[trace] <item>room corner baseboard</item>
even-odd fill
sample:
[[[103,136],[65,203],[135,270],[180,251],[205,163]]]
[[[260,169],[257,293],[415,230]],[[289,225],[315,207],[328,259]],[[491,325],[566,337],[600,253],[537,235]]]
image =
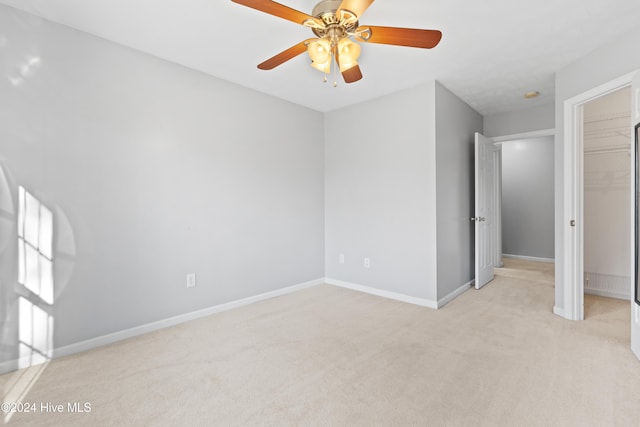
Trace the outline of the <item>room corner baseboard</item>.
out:
[[[437,301],[437,309],[441,308],[451,301],[470,289],[475,281],[471,280]]]
[[[566,318],[565,314],[564,309],[557,306],[554,306],[553,308],[553,312],[554,314],[564,318]]]
[[[363,285],[352,283],[330,278],[326,278],[324,283],[331,285],[353,290],[378,296],[417,305],[434,309],[438,309],[438,302],[431,300],[422,298],[414,297],[404,294],[379,289]]]
[[[594,289],[590,289],[584,288],[584,293],[591,295],[604,297],[617,299],[629,301],[630,297],[628,293],[618,292],[613,291],[609,290]]]
[[[509,254],[504,254],[502,255],[504,258],[508,258],[524,260],[529,261],[540,262],[555,263],[555,259],[551,258],[547,258],[535,257],[519,255]]]
[[[130,338],[204,317],[280,296],[325,283],[324,278],[314,280],[234,301],[187,313],[120,331],[101,336],[54,349],[53,354],[54,359],[82,352]],[[0,370],[2,366],[0,363]]]

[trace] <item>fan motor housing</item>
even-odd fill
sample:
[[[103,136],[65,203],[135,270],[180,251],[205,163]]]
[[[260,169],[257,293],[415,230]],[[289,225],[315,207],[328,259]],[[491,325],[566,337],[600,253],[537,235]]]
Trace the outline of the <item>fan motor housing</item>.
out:
[[[339,7],[342,2],[341,0],[322,0],[313,8],[312,12],[312,16],[322,18],[322,15],[329,13],[335,14]]]
[[[322,0],[312,9],[312,16],[321,19],[324,23],[326,27],[323,31],[323,29],[313,28],[312,31],[319,37],[325,36],[328,32],[329,28],[341,28],[344,33],[350,32],[358,27],[358,21],[342,22],[341,21],[340,17],[336,16],[336,12],[342,3],[342,0]]]

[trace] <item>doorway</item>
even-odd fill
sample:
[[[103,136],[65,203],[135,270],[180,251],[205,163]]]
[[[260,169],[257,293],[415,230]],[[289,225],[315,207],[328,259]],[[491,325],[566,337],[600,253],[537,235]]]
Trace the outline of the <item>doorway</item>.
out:
[[[502,185],[501,210],[502,226],[502,251],[503,257],[531,261],[554,262],[554,137],[549,135],[533,138],[523,138],[502,142],[502,153],[501,177]]]
[[[564,104],[565,131],[564,140],[564,198],[563,196],[564,210],[563,227],[559,232],[563,233],[564,247],[561,254],[557,258],[564,268],[559,282],[564,284],[563,295],[564,303],[562,308],[558,307],[557,302],[553,312],[571,320],[584,320],[584,210],[584,110],[587,103],[630,86],[633,78],[633,72],[568,100]]]
[[[482,287],[487,281],[478,284],[479,272],[479,264],[483,268],[490,269],[489,280],[493,277],[493,268],[503,266],[503,221],[502,217],[503,207],[502,193],[503,181],[502,173],[503,165],[502,153],[504,145],[512,143],[517,151],[527,151],[528,145],[533,143],[532,148],[539,148],[537,140],[541,139],[548,142],[548,154],[542,171],[534,167],[529,169],[525,175],[519,173],[521,182],[538,184],[541,180],[541,174],[549,180],[545,197],[532,197],[547,211],[548,217],[542,223],[547,222],[548,240],[545,245],[549,251],[544,253],[548,256],[528,256],[522,253],[521,256],[530,261],[554,261],[553,250],[554,231],[553,216],[554,209],[553,188],[553,152],[552,148],[555,133],[555,129],[547,129],[519,134],[488,138],[478,133],[475,134],[475,212],[471,220],[476,221],[475,232],[475,243],[476,289]],[[531,224],[526,223],[528,213],[523,222],[517,217],[515,223],[520,222],[520,226],[515,225],[533,236],[534,245],[538,242],[538,236],[531,232]],[[526,155],[520,159],[523,165],[515,166],[515,170],[522,170],[524,166],[531,167],[531,153],[521,153]],[[479,192],[480,170],[490,169],[490,177],[485,177],[483,181],[487,186],[486,190],[483,185]],[[482,244],[478,245],[479,239],[483,235],[478,225],[491,224],[490,231],[486,232]],[[490,146],[491,155],[480,156],[479,146]],[[533,206],[530,211],[539,211],[540,206]],[[515,190],[515,194],[523,191]],[[523,203],[517,201],[511,204]],[[523,237],[516,235],[515,239]]]

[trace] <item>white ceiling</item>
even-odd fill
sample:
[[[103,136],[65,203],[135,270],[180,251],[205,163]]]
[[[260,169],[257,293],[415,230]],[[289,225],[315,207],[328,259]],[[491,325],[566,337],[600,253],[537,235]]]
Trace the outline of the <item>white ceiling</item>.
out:
[[[0,0],[0,2],[211,75],[321,111],[329,111],[434,80],[438,80],[482,114],[490,114],[554,102],[554,72],[639,25],[640,0],[376,0],[360,20],[360,24],[436,29],[443,31],[443,39],[436,48],[429,50],[364,43],[359,61],[364,77],[361,81],[346,86],[340,79],[338,87],[322,83],[322,74],[310,67],[308,57],[304,54],[270,71],[257,70],[256,64],[313,35],[310,30],[285,20],[224,0]],[[280,0],[288,6],[310,14],[317,0]],[[534,100],[524,100],[523,93],[537,89],[542,95]]]

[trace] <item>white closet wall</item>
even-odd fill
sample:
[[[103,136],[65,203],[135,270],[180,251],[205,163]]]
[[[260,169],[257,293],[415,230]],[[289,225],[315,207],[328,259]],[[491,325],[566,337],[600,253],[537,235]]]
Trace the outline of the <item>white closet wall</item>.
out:
[[[630,220],[629,215],[630,133],[630,90],[626,88],[585,104],[584,113],[584,247],[585,293],[625,299],[629,299],[629,246]]]

